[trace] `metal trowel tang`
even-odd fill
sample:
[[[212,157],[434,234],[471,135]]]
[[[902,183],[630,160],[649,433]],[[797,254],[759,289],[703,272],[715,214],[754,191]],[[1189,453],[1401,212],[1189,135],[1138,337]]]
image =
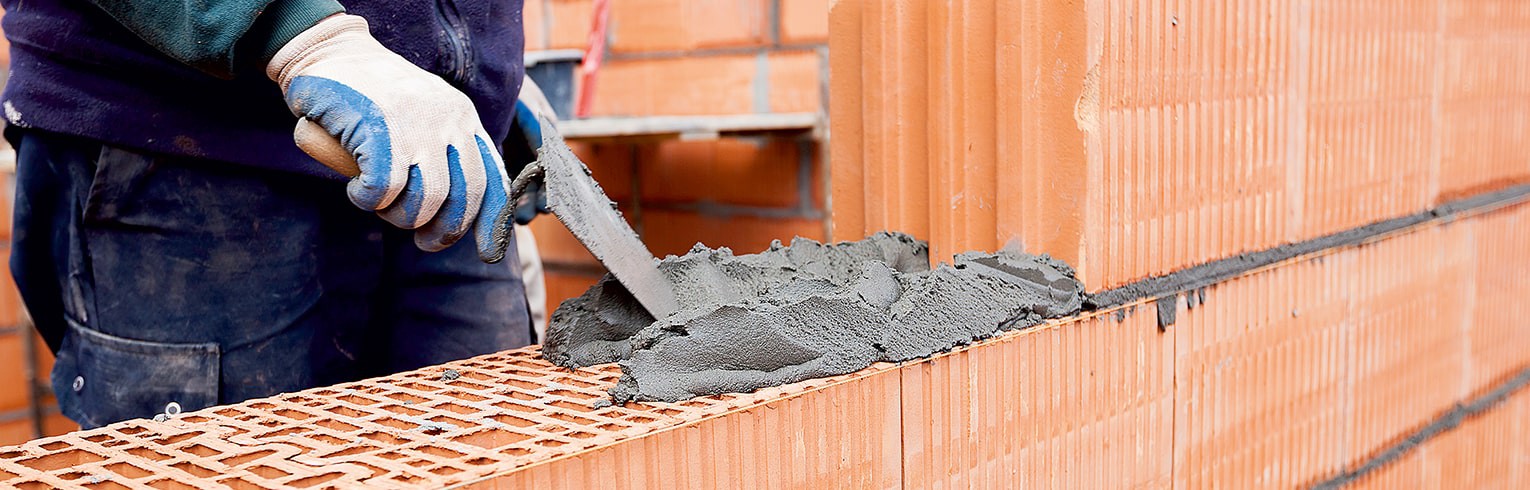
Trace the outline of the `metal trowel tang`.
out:
[[[638,301],[653,317],[661,319],[678,310],[672,284],[657,268],[658,261],[625,220],[617,208],[593,178],[589,169],[572,151],[550,121],[542,118],[542,143],[537,152],[537,161],[523,170],[512,185],[512,201],[531,179],[541,178],[549,210],[609,271]]]

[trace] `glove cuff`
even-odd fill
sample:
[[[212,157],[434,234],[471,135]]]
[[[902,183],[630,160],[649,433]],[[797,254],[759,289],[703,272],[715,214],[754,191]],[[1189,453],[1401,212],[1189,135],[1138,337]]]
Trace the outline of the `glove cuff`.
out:
[[[332,44],[339,38],[350,35],[359,35],[371,39],[367,22],[361,16],[339,13],[328,17],[295,36],[275,53],[265,70],[268,77],[279,84],[284,94],[290,82],[303,67],[311,63],[309,60],[325,46]]]

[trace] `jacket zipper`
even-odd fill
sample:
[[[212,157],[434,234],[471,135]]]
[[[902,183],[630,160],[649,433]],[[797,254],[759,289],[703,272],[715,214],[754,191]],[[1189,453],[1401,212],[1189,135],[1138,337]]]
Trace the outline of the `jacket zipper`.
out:
[[[459,14],[456,5],[453,0],[437,0],[436,4],[438,17],[446,34],[446,39],[454,53],[449,62],[449,75],[454,84],[459,85],[466,83],[469,65],[469,55],[470,35]]]

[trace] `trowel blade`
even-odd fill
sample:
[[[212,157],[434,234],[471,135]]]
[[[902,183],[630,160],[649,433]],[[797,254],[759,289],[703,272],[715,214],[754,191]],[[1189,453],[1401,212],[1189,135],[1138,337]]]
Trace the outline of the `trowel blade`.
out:
[[[581,162],[555,130],[544,131],[542,144],[538,151],[538,160],[544,171],[543,183],[549,209],[565,226],[609,271],[654,318],[664,318],[678,309],[672,283],[657,269],[657,260],[621,215],[614,202],[610,200],[593,178],[587,166]],[[551,126],[544,122],[543,128]]]

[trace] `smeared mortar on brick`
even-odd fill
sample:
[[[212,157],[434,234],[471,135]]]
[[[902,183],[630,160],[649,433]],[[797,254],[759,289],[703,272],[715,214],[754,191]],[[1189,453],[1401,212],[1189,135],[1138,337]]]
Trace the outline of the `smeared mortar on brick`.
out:
[[[798,237],[789,248],[775,244],[763,253],[738,256],[725,248],[714,250],[698,246],[686,255],[664,258],[659,267],[675,284],[681,310],[657,322],[645,313],[616,281],[608,276],[581,296],[564,302],[553,315],[543,355],[566,368],[620,361],[624,375],[611,392],[614,401],[676,401],[703,395],[747,391],[809,379],[851,373],[878,361],[902,361],[924,357],[988,337],[1001,330],[1022,328],[1079,311],[1084,291],[1070,266],[1054,259],[1007,252],[992,254],[970,253],[957,256],[954,263],[929,270],[926,244],[903,234],[881,233],[860,241],[827,245]]]
[[[1160,298],[1160,305],[1166,305],[1161,300],[1188,291],[1197,291],[1197,303],[1205,303],[1205,288],[1261,267],[1324,250],[1364,244],[1429,221],[1453,219],[1462,213],[1478,213],[1523,201],[1530,193],[1530,184],[1524,184],[1448,202],[1427,211],[1381,221],[1315,238],[1242,254],[1212,261],[1162,275],[1137,281],[1093,294],[1085,302],[1085,309],[1092,310],[1108,309],[1146,298]],[[1173,323],[1173,314],[1165,315],[1160,307],[1160,328]]]

